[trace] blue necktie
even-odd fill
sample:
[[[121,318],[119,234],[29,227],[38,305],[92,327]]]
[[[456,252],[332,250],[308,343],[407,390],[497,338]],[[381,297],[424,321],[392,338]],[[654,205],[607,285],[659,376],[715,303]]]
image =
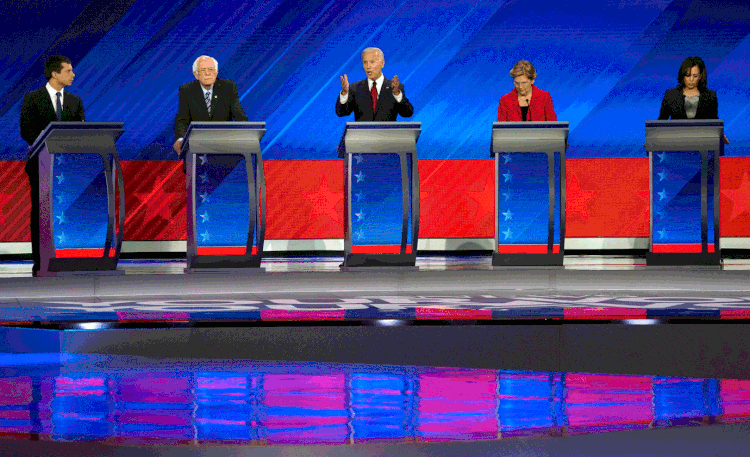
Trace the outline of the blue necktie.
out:
[[[62,112],[61,99],[61,92],[57,92],[56,94],[57,98],[56,105],[56,116],[58,121],[61,121]]]

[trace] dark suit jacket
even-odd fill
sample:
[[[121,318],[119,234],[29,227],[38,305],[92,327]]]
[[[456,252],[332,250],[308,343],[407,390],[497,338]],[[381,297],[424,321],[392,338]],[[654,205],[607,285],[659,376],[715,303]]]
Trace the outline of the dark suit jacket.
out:
[[[685,107],[685,98],[679,86],[666,91],[663,98],[658,120],[666,120],[671,119],[676,120],[683,119],[687,119]],[[715,91],[708,89],[700,90],[700,95],[696,115],[694,119],[718,119],[718,103]]]
[[[336,102],[336,114],[340,117],[346,116],[354,112],[355,116],[355,121],[371,121],[380,122],[397,121],[397,115],[404,117],[411,117],[413,114],[413,108],[405,94],[403,84],[399,83],[401,93],[404,95],[400,103],[396,101],[393,95],[391,87],[392,81],[386,78],[383,83],[378,97],[375,114],[373,113],[372,106],[372,99],[367,78],[349,85],[348,101],[341,105],[338,94]]]
[[[236,84],[230,80],[217,78],[213,86],[212,113],[210,117],[205,103],[204,95],[198,80],[179,86],[179,103],[175,121],[174,131],[175,139],[183,138],[190,122],[225,121],[249,121],[240,103]]]
[[[47,127],[49,123],[57,121],[55,109],[45,86],[28,93],[24,97],[21,108],[20,125],[21,135],[24,140],[31,145],[42,131]],[[85,121],[83,102],[80,98],[66,90],[63,96],[63,103],[61,121]]]

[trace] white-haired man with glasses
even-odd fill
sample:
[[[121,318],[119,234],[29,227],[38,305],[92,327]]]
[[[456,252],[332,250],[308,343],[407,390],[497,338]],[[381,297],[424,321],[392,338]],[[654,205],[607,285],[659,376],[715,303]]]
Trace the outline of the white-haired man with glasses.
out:
[[[179,89],[179,102],[174,129],[175,141],[173,148],[177,154],[180,154],[185,133],[190,122],[223,121],[247,121],[248,119],[240,103],[236,84],[230,80],[218,78],[218,62],[212,57],[203,55],[197,58],[193,64],[192,68],[196,81],[181,85]]]

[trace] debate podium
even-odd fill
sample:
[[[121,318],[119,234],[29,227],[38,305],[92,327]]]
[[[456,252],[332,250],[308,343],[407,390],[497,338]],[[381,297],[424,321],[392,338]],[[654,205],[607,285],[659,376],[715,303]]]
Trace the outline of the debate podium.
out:
[[[338,150],[338,157],[345,159],[345,247],[343,267],[414,267],[416,262],[419,216],[419,183],[416,144],[421,132],[421,123],[415,122],[351,122],[346,124]]]
[[[564,254],[565,222],[565,155],[568,133],[568,122],[494,122],[492,131],[491,154],[495,159],[495,251],[492,256],[492,266],[562,266]]]
[[[189,273],[202,272],[220,273],[233,269],[245,271],[260,271],[265,231],[266,201],[266,191],[260,142],[266,131],[264,122],[191,122],[185,135],[181,157],[186,160],[187,204],[187,265],[185,271]]]
[[[645,126],[646,141],[645,146],[649,159],[649,173],[651,221],[650,241],[646,261],[648,266],[703,266],[721,268],[719,203],[720,199],[719,175],[720,157],[723,153],[723,120],[672,120],[668,121],[646,121]]]
[[[125,208],[124,184],[118,153],[115,144],[124,131],[123,123],[109,122],[51,122],[30,147],[29,160],[38,161],[38,193],[40,260],[38,276],[54,276],[79,273],[122,274],[116,271],[123,239]]]

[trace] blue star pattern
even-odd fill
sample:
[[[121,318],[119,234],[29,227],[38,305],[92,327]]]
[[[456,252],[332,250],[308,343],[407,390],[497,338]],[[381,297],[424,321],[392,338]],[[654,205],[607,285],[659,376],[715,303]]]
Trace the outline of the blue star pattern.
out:
[[[502,245],[516,244],[521,245],[532,245],[547,244],[549,235],[548,227],[549,209],[548,159],[546,154],[534,153],[506,153],[498,156],[497,160],[499,183],[497,208],[498,236],[498,243]]]
[[[661,151],[653,154],[654,164],[661,164],[653,169],[651,179],[654,194],[651,199],[653,219],[652,224],[652,239],[655,244],[670,244],[701,245],[701,239],[701,183],[701,157],[699,152]],[[708,198],[709,208],[708,222],[709,226],[709,243],[713,243],[713,199],[711,193]],[[709,174],[709,189],[712,189],[713,173]]]
[[[505,221],[509,221],[512,220],[513,215],[510,209],[506,210],[508,211],[502,213],[505,218]]]
[[[108,203],[106,183],[101,155],[95,154],[66,154],[54,154],[54,175],[52,180],[51,199],[52,206],[50,215],[56,248],[75,249],[101,249],[105,243],[108,218]]]
[[[247,245],[248,233],[248,222],[250,218],[248,201],[250,196],[248,185],[247,163],[241,155],[220,154],[216,155],[199,154],[195,169],[196,217],[195,240],[199,247],[239,247]],[[254,232],[253,246],[257,246],[257,221]],[[251,171],[256,167],[253,160]]]
[[[351,162],[351,198],[352,204],[349,215],[352,233],[352,243],[358,246],[400,246],[402,233],[402,215],[403,207],[400,156],[394,153],[367,153],[354,155]],[[407,228],[407,245],[411,237],[410,228]],[[407,167],[411,167],[411,160],[407,157]],[[411,197],[407,202],[411,207]]]

